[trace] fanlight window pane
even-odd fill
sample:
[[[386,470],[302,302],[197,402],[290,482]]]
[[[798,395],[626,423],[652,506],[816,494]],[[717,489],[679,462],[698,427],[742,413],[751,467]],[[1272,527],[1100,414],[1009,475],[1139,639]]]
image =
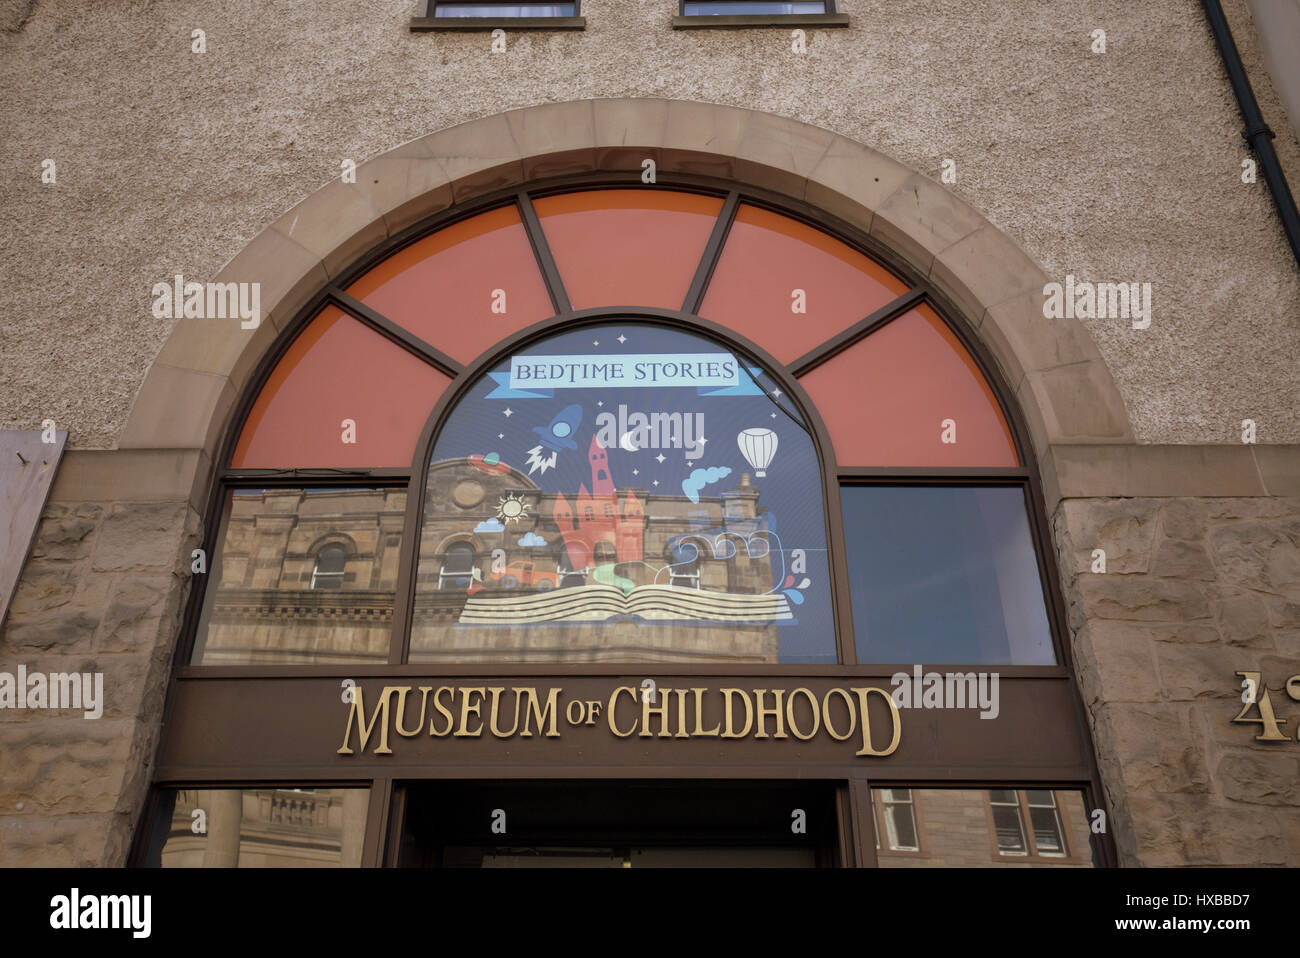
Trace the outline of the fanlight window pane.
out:
[[[145,866],[172,868],[203,867],[246,868],[269,867],[360,867],[370,794],[367,788],[298,788],[285,786],[241,789],[167,789],[162,792],[162,807],[153,825],[155,836]],[[193,812],[202,809],[206,831],[195,833]]]
[[[518,330],[553,315],[554,310],[516,207],[510,206],[482,213],[447,227],[395,253],[362,276],[346,292],[457,360],[465,364]]]
[[[825,2],[808,2],[763,2],[763,0],[687,0],[684,6],[685,15],[760,15],[807,14],[819,14],[827,12]]]
[[[450,380],[444,374],[336,308],[327,307],[301,332],[268,378],[246,420],[231,463],[234,468],[385,467],[408,468],[430,410]]]
[[[446,3],[438,2],[434,14],[439,17],[575,17],[575,3],[552,3],[491,4],[469,3]]]
[[[914,663],[1048,665],[1056,663],[1042,585],[1028,522],[1024,493],[1020,487],[888,486],[843,486],[841,494],[857,656],[860,663],[887,664]]]
[[[638,305],[680,310],[723,203],[721,198],[660,190],[599,190],[544,197],[534,203],[574,310],[601,306]]]
[[[701,308],[701,316],[732,328],[765,348],[783,363],[793,361],[907,291],[906,284],[871,259],[825,233],[775,212],[742,205],[738,210]]]
[[[233,490],[213,560],[192,661],[192,665],[382,663],[388,660],[406,497],[405,488],[277,488]],[[316,554],[316,544],[331,537],[346,537],[355,547],[344,564],[344,551],[336,545]]]
[[[628,321],[587,327],[528,345],[487,373],[453,410],[435,444],[426,487],[410,657],[415,662],[663,661],[836,662],[820,468],[811,436],[771,376],[711,340],[679,330]],[[444,573],[448,542],[471,540],[475,559],[466,587],[453,590]]]
[[[904,466],[997,467],[1019,465],[1011,433],[995,397],[974,359],[938,315],[924,304],[894,320],[801,377],[800,382],[818,408],[830,433],[839,466],[883,467]]]

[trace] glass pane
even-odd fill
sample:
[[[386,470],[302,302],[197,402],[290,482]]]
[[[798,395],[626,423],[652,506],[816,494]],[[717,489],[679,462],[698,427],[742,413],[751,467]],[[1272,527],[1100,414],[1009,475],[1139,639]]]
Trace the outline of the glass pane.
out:
[[[783,362],[791,362],[904,293],[907,285],[869,258],[829,235],[777,213],[741,205],[708,288],[700,315],[734,329],[763,347]]]
[[[156,867],[360,867],[370,789],[267,787],[246,789],[185,789],[165,791],[146,866]]]
[[[658,190],[599,190],[540,198],[534,203],[573,309],[638,305],[680,310],[723,204],[721,198]]]
[[[1019,464],[1011,434],[996,399],[977,364],[942,319],[926,305],[905,313],[799,379],[819,410],[834,443],[839,466],[923,466],[982,467],[1015,466]]]
[[[267,380],[245,422],[231,464],[235,468],[308,468],[313,467],[410,468],[416,443],[439,396],[450,382],[447,376],[336,308],[327,306],[296,338]]]
[[[510,206],[486,212],[450,226],[403,249],[370,270],[348,288],[348,293],[460,362],[467,363],[518,330],[553,315],[554,310],[516,207]]]
[[[826,12],[825,3],[820,0],[796,0],[796,2],[763,2],[763,0],[687,0],[685,7],[685,15],[769,15],[792,14],[818,14]]]
[[[1050,808],[1055,807],[1055,803],[1052,791],[1043,789],[1027,789],[1025,791],[1027,802],[1031,807],[1035,806],[1046,807]]]
[[[388,660],[394,600],[407,495],[405,488],[277,488],[233,490],[216,553],[210,560],[209,578],[192,661],[192,665],[384,663]],[[329,585],[321,584],[316,559],[319,550],[334,544],[344,553],[342,573]]]
[[[1003,853],[1025,853],[1024,839],[1019,805],[993,805],[992,809],[999,851]]]
[[[1024,493],[1020,487],[990,486],[843,486],[841,496],[858,662],[876,664],[989,664],[1048,665],[1056,663],[1042,585],[1028,523]]]
[[[1067,846],[1073,851],[1072,857],[1061,854],[1047,860],[1028,854],[1016,791],[1011,789],[987,790],[957,787],[916,789],[912,790],[918,812],[912,819],[917,826],[919,851],[892,854],[888,846],[882,850],[878,860],[881,867],[1092,867],[1091,833],[1081,790],[1057,790],[1061,803],[1060,827],[1069,830]],[[892,805],[894,812],[900,817],[914,806]],[[996,805],[990,801],[1008,797],[1012,805]]]
[[[890,849],[897,850],[911,850],[917,848],[917,836],[913,805],[908,804],[887,804],[886,809],[886,817]]]
[[[570,17],[575,15],[575,3],[533,4],[526,3],[518,4],[439,3],[436,7],[436,16],[441,17]]]
[[[818,458],[810,435],[771,376],[701,336],[643,323],[610,323],[561,334],[510,356],[473,386],[449,418],[435,445],[426,488],[410,658],[414,661],[637,661],[836,662]],[[471,546],[476,560],[471,583],[464,590],[447,589],[442,556],[457,541]]]
[[[1034,833],[1035,847],[1038,854],[1043,855],[1064,855],[1064,850],[1061,843],[1061,837],[1057,813],[1054,808],[1042,807],[1030,807],[1030,817]]]
[[[1017,804],[1018,802],[1016,791],[1009,789],[994,789],[989,792],[991,802],[999,804]]]

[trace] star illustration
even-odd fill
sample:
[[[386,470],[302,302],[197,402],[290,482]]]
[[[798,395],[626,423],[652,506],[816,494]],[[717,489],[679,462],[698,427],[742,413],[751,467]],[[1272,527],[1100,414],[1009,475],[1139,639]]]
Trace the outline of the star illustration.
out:
[[[775,398],[779,398],[782,394],[781,390],[778,389],[773,391],[771,395]]]
[[[597,347],[599,346],[599,342],[598,340],[594,340],[593,342],[593,346]]]
[[[513,410],[507,407],[503,412],[503,413],[507,418],[513,415]]]
[[[774,411],[773,413],[770,414],[771,418],[773,418],[775,419],[777,415]]]
[[[635,476],[639,475],[639,470],[634,468],[633,473],[634,477]]]
[[[655,457],[658,462],[662,464],[667,458],[661,453]]]
[[[597,404],[598,407],[603,407],[603,401],[598,401]]]
[[[652,484],[657,487],[659,485],[659,481],[654,479]]]
[[[618,340],[621,344],[626,342],[627,341],[627,337],[621,334],[618,338]]]
[[[703,437],[698,438],[698,443],[701,447],[707,444],[708,440]]]
[[[503,433],[499,433],[498,435],[498,439],[502,439],[504,438],[504,434]]]

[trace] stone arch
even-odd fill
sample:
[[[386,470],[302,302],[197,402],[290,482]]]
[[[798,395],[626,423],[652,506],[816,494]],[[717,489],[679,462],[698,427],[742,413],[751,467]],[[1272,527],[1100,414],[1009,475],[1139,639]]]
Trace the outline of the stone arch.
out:
[[[261,359],[310,298],[362,255],[426,217],[490,193],[546,177],[615,171],[641,171],[644,159],[653,159],[660,171],[713,176],[760,188],[823,210],[877,239],[950,300],[986,347],[1021,409],[1051,506],[1058,494],[1050,447],[1060,444],[1131,443],[1134,435],[1121,396],[1093,340],[1079,321],[1042,317],[1043,286],[1051,280],[1019,246],[965,202],[936,183],[865,145],[809,124],[757,111],[688,101],[610,98],[539,105],[477,119],[411,141],[359,166],[355,185],[334,180],[296,205],[251,241],[213,280],[261,283],[262,322],[252,331],[207,320],[178,320],[138,393],[118,448],[202,450],[198,461],[212,463],[242,393]]]

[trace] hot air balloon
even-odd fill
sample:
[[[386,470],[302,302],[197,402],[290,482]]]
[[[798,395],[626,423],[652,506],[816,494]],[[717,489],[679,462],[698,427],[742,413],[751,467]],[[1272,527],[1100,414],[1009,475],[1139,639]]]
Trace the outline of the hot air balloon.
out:
[[[770,428],[748,428],[737,435],[738,446],[745,459],[756,471],[756,477],[766,477],[766,468],[771,462],[777,450],[778,444],[778,435]]]

